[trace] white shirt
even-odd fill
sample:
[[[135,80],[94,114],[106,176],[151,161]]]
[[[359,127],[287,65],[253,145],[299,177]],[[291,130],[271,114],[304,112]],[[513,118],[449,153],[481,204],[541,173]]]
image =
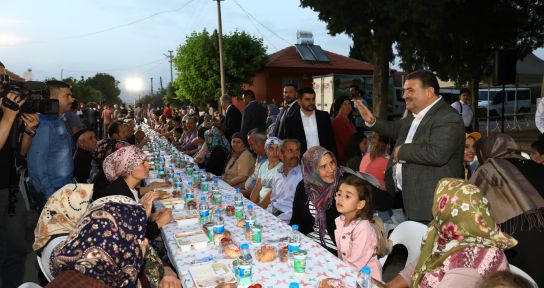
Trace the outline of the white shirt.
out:
[[[267,212],[273,213],[274,208],[284,212],[276,217],[287,223],[290,221],[292,214],[293,201],[298,183],[302,180],[302,173],[301,166],[297,164],[297,166],[289,170],[288,174],[285,176],[283,167],[276,172],[272,179],[271,188],[272,186],[271,202],[267,208]]]
[[[412,122],[404,144],[409,144],[411,143],[419,125],[427,113],[441,98],[440,96],[438,99],[417,114],[413,113],[414,119]],[[399,162],[393,167],[397,188],[402,191],[402,162],[399,158]]]
[[[307,149],[308,149],[315,146],[320,146],[319,139],[317,123],[316,119],[315,110],[314,110],[310,116],[306,116],[302,110],[301,108],[300,112],[303,126],[307,144]]]
[[[463,122],[465,127],[467,127],[471,126],[472,122],[473,114],[472,108],[467,104],[461,101],[457,101],[451,104],[451,106],[455,109],[461,114]]]
[[[544,96],[542,97],[537,99],[537,107],[535,115],[535,122],[537,129],[541,132],[539,133],[544,133]]]

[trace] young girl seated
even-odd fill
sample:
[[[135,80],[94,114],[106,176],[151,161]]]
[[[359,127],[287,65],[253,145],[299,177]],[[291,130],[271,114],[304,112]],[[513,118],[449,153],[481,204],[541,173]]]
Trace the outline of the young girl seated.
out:
[[[340,181],[338,190],[335,197],[336,207],[341,216],[335,219],[336,224],[335,237],[338,250],[338,255],[340,259],[349,264],[359,271],[362,267],[367,266],[371,269],[371,276],[378,280],[382,280],[382,268],[377,256],[378,255],[379,239],[373,224],[372,191],[372,186],[364,180],[354,175],[350,175]]]

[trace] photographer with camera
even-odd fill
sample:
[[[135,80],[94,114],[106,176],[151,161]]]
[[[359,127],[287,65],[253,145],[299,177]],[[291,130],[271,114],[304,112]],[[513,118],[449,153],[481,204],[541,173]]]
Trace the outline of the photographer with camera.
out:
[[[38,209],[41,210],[50,196],[58,189],[67,184],[73,182],[72,139],[63,120],[63,114],[71,109],[71,105],[73,101],[70,84],[60,81],[55,80],[46,82],[49,90],[49,99],[58,100],[58,110],[56,114],[40,113],[40,123],[33,140],[28,155],[28,167],[30,182],[33,188],[33,198]]]
[[[25,103],[25,98],[21,93],[13,92],[14,88],[4,66],[0,61],[0,164],[0,210],[0,287],[16,287],[21,284],[23,280],[26,254],[30,247],[26,247],[25,237],[26,213],[24,201],[17,185],[18,177],[15,162],[18,150],[21,157],[25,155],[31,142],[32,137],[39,122],[38,115],[29,113],[21,113],[20,109]],[[19,130],[20,124],[24,124],[24,134]]]

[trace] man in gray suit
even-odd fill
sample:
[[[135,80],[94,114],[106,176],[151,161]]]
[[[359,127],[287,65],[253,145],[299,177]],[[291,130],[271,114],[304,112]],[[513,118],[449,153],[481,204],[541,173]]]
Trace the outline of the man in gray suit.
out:
[[[389,192],[401,192],[406,214],[412,220],[426,222],[432,220],[432,205],[435,187],[440,179],[446,177],[463,178],[464,126],[459,114],[439,95],[439,84],[434,74],[428,71],[416,71],[407,76],[403,87],[404,91],[403,96],[406,102],[406,108],[410,113],[404,118],[394,122],[377,119],[367,107],[359,100],[357,106],[365,123],[370,129],[382,135],[396,139],[396,145],[392,156],[386,168],[386,187]]]

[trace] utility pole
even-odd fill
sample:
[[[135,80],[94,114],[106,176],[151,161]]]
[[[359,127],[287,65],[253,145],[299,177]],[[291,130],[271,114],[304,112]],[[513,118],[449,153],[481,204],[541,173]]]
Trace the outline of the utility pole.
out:
[[[170,55],[164,54],[169,60],[168,60],[170,64],[170,70],[171,78],[171,82],[173,82],[173,57],[172,53],[175,51],[172,50],[168,50],[169,54]]]
[[[224,64],[223,54],[222,39],[222,26],[221,13],[221,9],[220,4],[221,0],[215,0],[213,1],[217,1],[218,19],[218,37],[220,65],[220,71],[221,91],[221,95],[225,95],[226,94],[225,89],[225,85]]]
[[[162,76],[160,76],[160,87],[161,91],[164,90],[163,87]]]
[[[151,95],[153,95],[153,77],[150,77]]]
[[[61,69],[61,74],[60,79],[62,82],[63,76],[63,69]]]

